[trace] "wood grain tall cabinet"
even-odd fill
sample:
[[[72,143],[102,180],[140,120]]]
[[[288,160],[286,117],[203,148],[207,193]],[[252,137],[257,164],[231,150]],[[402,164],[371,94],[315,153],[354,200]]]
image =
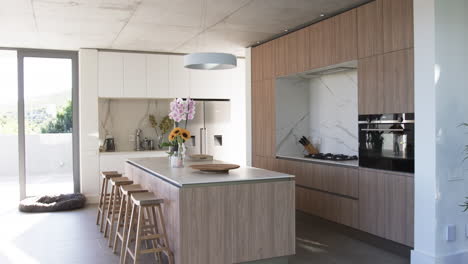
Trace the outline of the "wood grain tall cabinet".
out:
[[[359,59],[358,76],[359,80],[358,85],[359,114],[372,114],[395,113],[414,112],[414,62],[413,39],[413,19],[412,12],[413,0],[377,0],[357,8],[358,42],[358,51]]]
[[[414,72],[414,68],[412,0],[375,0],[359,7],[345,12],[252,48],[252,140],[253,166],[296,175],[296,209],[410,246],[413,245],[414,175],[331,165],[308,163],[299,161],[276,159],[275,118],[275,78],[350,61],[358,60],[358,114],[372,114],[414,112]]]

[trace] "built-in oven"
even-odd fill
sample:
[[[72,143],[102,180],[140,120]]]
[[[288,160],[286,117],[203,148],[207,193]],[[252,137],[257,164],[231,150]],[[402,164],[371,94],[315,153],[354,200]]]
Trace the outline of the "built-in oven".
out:
[[[414,127],[415,125],[413,113],[403,113],[401,114],[359,115],[359,166],[363,167],[394,171],[409,172],[414,174]]]

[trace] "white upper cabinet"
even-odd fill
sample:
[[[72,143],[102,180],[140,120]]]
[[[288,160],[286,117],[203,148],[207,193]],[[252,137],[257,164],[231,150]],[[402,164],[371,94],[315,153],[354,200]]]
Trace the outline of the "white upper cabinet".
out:
[[[110,98],[174,98],[178,97],[185,98],[190,97],[200,99],[230,99],[233,89],[237,89],[239,85],[244,86],[243,82],[239,84],[240,79],[244,80],[243,73],[239,67],[235,69],[225,70],[196,70],[186,69],[183,63],[184,57],[180,55],[150,54],[138,53],[98,52],[98,75],[99,97]]]
[[[154,98],[170,98],[169,89],[169,55],[149,54],[146,58],[147,67],[146,65],[147,96]]]
[[[147,96],[146,56],[146,54],[132,53],[123,53],[123,93],[124,97],[131,98],[143,98]]]
[[[185,98],[191,96],[190,91],[190,74],[189,70],[184,67],[183,56],[177,55],[169,56],[169,97],[174,98],[178,97]]]
[[[99,97],[124,97],[123,89],[124,85],[123,78],[123,53],[109,52],[99,52],[98,59],[98,81]]]
[[[226,99],[230,98],[230,93],[232,85],[232,78],[234,70],[190,70],[190,77],[191,97],[195,98],[204,99]]]

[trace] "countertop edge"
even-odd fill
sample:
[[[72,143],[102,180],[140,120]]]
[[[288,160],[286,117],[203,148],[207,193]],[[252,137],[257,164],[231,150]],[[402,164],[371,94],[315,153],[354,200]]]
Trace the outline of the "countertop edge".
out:
[[[279,159],[288,160],[304,162],[311,163],[316,163],[324,165],[335,166],[347,167],[354,168],[359,168],[359,164],[354,164],[346,163],[347,161],[342,162],[340,161],[330,161],[315,159],[303,158],[301,157],[287,156],[278,155],[274,158]]]
[[[217,182],[195,183],[186,183],[184,184],[173,180],[166,176],[160,174],[137,163],[127,159],[125,162],[143,170],[148,173],[165,181],[166,182],[179,188],[195,187],[227,185],[236,184],[256,183],[269,182],[288,181],[296,179],[294,175],[286,174],[280,176],[267,178],[263,179],[246,179],[237,181],[233,180],[234,181]],[[252,167],[252,169],[260,169],[256,168]]]

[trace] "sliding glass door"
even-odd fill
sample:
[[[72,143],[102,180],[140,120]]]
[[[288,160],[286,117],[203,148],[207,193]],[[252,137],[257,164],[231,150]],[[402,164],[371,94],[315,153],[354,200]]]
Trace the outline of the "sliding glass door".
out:
[[[0,151],[1,164],[0,175],[0,192],[4,193],[8,192],[10,197],[23,198],[37,195],[79,192],[78,129],[77,103],[78,71],[77,52],[71,52],[34,50],[0,50],[0,70],[2,74],[0,81],[2,92],[0,110],[0,141],[3,147]]]

